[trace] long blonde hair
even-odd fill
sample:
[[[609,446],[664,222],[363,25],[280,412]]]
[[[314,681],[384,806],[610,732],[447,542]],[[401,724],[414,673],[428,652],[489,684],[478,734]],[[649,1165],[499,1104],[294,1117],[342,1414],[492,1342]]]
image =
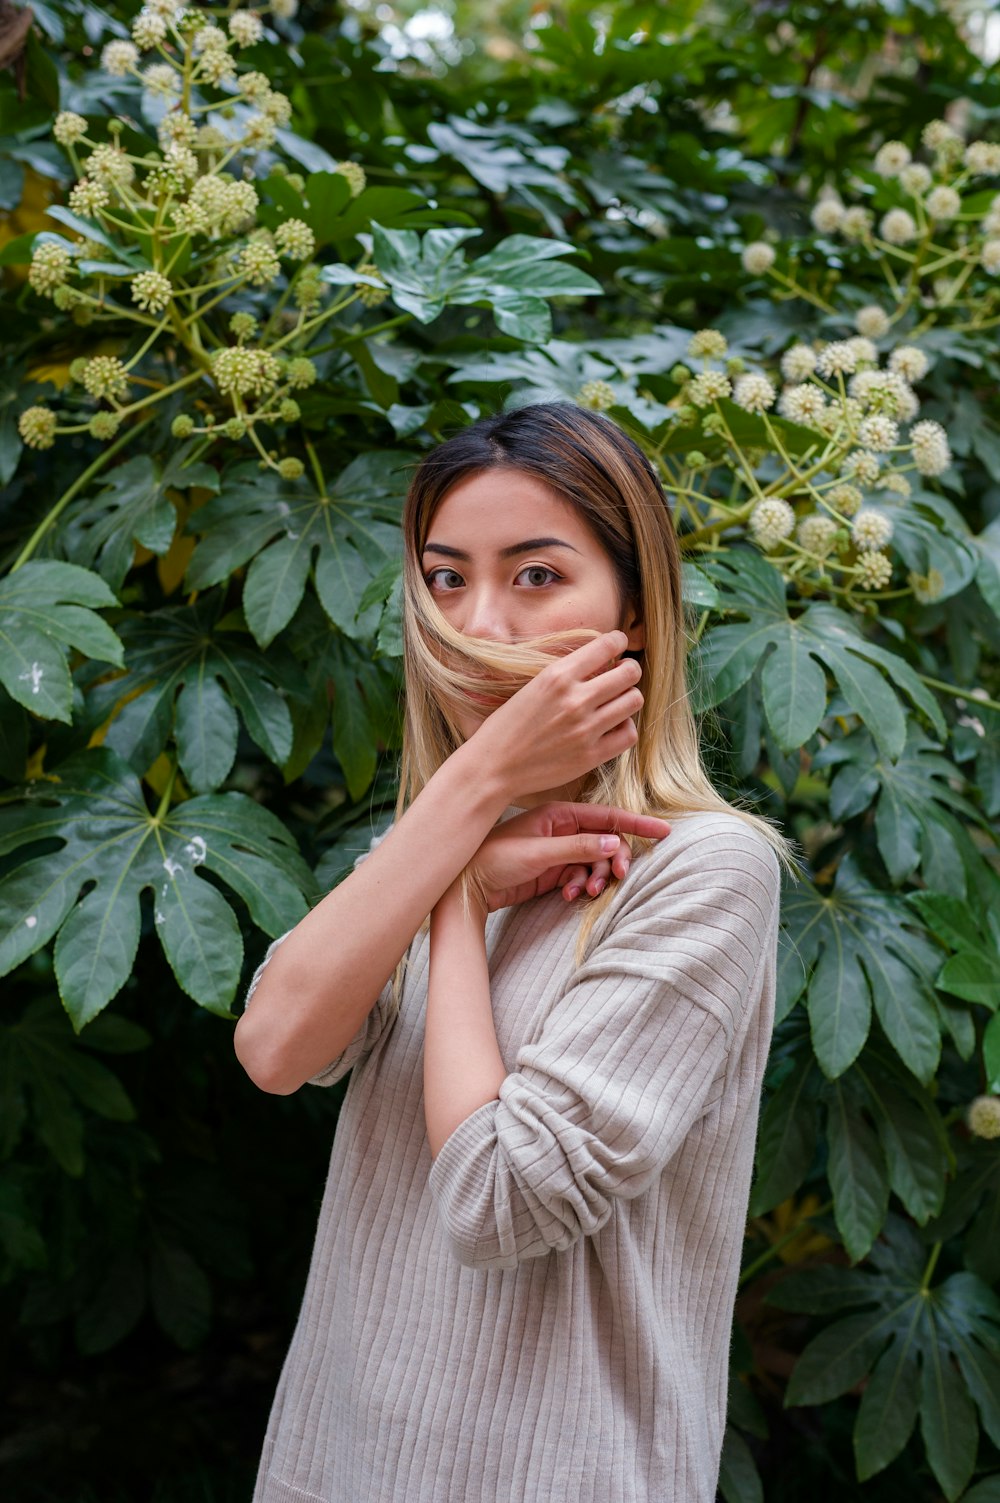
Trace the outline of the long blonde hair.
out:
[[[578,799],[668,818],[694,812],[728,811],[759,832],[774,849],[783,867],[794,874],[795,864],[785,837],[769,820],[726,800],[712,785],[703,766],[686,683],[687,629],[681,591],[681,558],[669,505],[656,473],[638,446],[610,419],[566,402],[527,405],[477,422],[440,445],[422,460],[411,482],[403,513],[404,556],[403,625],[406,702],[397,819],[463,739],[453,712],[489,678],[489,694],[506,699],[551,662],[553,653],[569,651],[597,632],[576,631],[514,644],[463,636],[444,618],[424,578],[421,559],[433,517],[444,498],[459,482],[490,469],[504,468],[532,476],[578,510],[614,566],[622,612],[630,604],[644,626],[645,646],[641,653],[643,707],[636,717],[638,740],[633,747],[593,771]],[[590,899],[583,910],[577,950],[579,962],[597,918],[615,893],[612,881],[598,899]],[[651,844],[629,837],[634,852]]]

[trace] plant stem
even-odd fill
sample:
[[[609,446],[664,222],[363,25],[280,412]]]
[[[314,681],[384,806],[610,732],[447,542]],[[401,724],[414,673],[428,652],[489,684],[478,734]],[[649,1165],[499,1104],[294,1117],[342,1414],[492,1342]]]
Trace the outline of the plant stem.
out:
[[[829,1212],[834,1203],[830,1200],[806,1217],[774,1243],[742,1272],[739,1279],[740,1288],[753,1277],[787,1245],[802,1233],[804,1223]]]
[[[44,536],[72,500],[106,464],[118,452],[147,426],[154,419],[152,414],[119,435],[77,478],[56,502],[35,529],[9,571],[14,572],[30,559]]]
[[[306,438],[305,445],[313,470],[320,497],[325,500],[327,496],[326,483],[314,445]]]
[[[925,1295],[929,1293],[930,1281],[944,1243],[938,1241],[932,1248],[921,1282],[921,1293]]]
[[[917,676],[929,686],[939,689],[959,698],[996,710],[1000,710],[1000,702],[972,693],[972,690],[944,682],[921,673]]]
[[[169,776],[157,809],[154,819],[157,824],[161,823],[169,809],[178,770],[176,759],[172,764]]]

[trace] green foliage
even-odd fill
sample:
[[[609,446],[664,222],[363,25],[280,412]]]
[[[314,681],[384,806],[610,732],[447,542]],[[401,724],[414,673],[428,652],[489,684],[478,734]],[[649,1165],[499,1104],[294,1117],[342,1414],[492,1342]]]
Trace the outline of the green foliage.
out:
[[[230,82],[214,85],[184,36],[110,75],[90,53],[127,36],[137,8],[37,1],[22,98],[12,74],[0,78],[0,264],[8,292],[0,413],[4,577],[0,589],[0,958],[10,1000],[0,1027],[0,1272],[22,1367],[48,1374],[73,1361],[83,1393],[148,1337],[206,1362],[216,1340],[270,1353],[255,1381],[259,1436],[304,1277],[332,1101],[308,1091],[283,1104],[247,1088],[230,1050],[232,1005],[264,946],[344,873],[392,808],[400,722],[399,510],[412,467],[433,443],[504,404],[558,397],[610,412],[656,464],[674,505],[692,630],[692,681],[715,777],[799,841],[803,869],[784,894],[776,1030],[765,1090],[720,1490],[727,1503],[792,1503],[825,1495],[995,1503],[1000,1495],[996,1283],[1000,1275],[1000,1143],[980,1135],[1000,1089],[1000,875],[1000,388],[996,126],[1000,89],[953,9],[930,0],[753,7],[630,5],[453,7],[465,55],[402,30],[391,44],[366,6],[273,18]],[[130,1461],[93,1462],[96,1496],[149,1496],[148,1433]],[[241,1326],[232,1284],[283,1290],[262,1336]],[[863,339],[841,371],[781,368],[789,347],[836,348]],[[215,1426],[180,1447],[200,1467],[208,1446],[252,1485],[252,1467]],[[877,148],[900,140],[923,170],[906,181]],[[53,1459],[36,1450],[22,1465],[25,1498]],[[150,62],[173,70],[173,93],[140,85]],[[979,154],[933,126],[950,109]],[[956,217],[928,208],[940,188],[959,195]]]

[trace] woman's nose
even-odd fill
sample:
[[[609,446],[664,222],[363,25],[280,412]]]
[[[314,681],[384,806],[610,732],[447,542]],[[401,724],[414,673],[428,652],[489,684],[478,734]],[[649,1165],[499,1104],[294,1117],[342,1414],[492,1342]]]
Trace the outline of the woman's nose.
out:
[[[494,592],[487,590],[482,590],[468,593],[466,607],[460,629],[464,635],[505,642],[512,641],[510,626],[503,605]]]

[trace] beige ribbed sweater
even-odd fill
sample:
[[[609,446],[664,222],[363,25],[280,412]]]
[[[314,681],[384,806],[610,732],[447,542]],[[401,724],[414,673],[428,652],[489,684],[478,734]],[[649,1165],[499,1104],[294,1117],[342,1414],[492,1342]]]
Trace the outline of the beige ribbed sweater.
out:
[[[313,1083],[330,1084],[354,1067],[336,1134],[303,1301],[268,1425],[253,1503],[713,1503],[725,1415],[729,1338],[752,1167],[759,1096],[772,1022],[779,880],[777,859],[763,838],[731,814],[676,817],[669,836],[635,861],[596,928],[583,966],[572,960],[580,910],[556,893],[489,916],[487,933],[493,1010],[501,1053],[510,1068],[499,1095],[458,1126],[432,1163],[423,1122],[422,1057],[428,954],[426,935],[415,940],[398,1018],[386,988],[356,1039]]]

